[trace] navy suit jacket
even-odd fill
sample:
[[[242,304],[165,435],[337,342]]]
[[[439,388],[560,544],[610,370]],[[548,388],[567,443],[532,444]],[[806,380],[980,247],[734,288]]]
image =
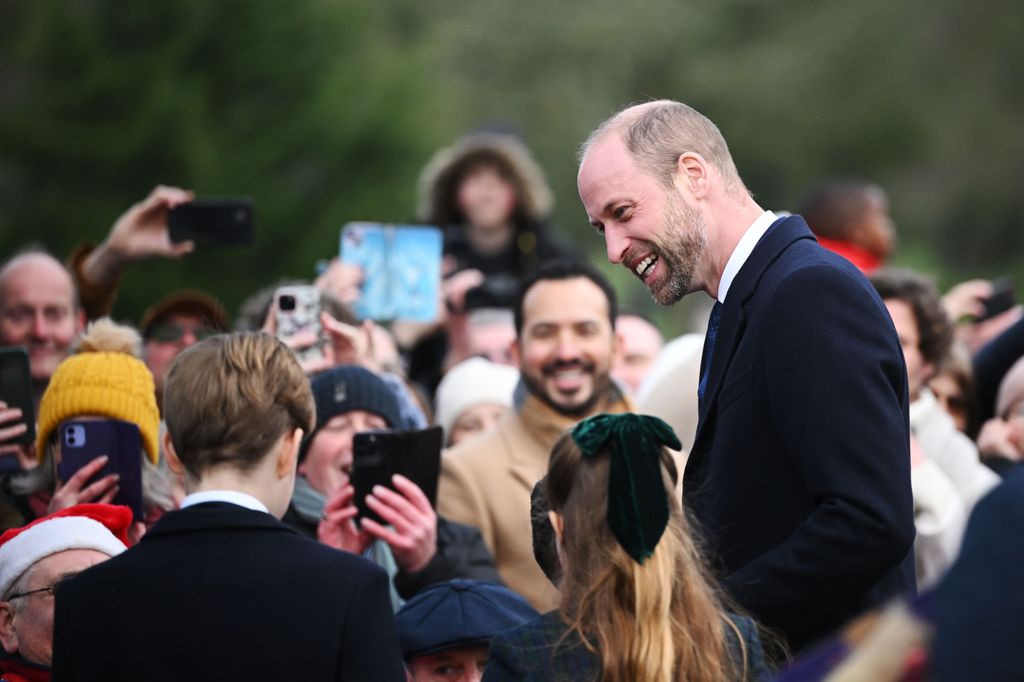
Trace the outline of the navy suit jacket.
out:
[[[777,221],[759,242],[732,283],[724,303],[696,435],[684,475],[684,501],[706,538],[723,585],[740,606],[783,635],[795,651],[833,630],[858,613],[915,588],[912,542],[915,535],[910,477],[907,374],[899,343],[888,312],[867,279],[849,262],[819,246],[802,218],[794,216]]]
[[[386,573],[365,559],[323,546],[304,537],[269,514],[215,501],[168,513],[134,547],[60,585],[56,597],[53,680],[146,680],[152,682],[179,680],[322,680],[404,681],[402,658],[394,626]]]

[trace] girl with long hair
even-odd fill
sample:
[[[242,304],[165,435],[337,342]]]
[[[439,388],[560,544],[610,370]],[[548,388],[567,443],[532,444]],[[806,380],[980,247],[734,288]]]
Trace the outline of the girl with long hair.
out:
[[[756,680],[768,676],[756,627],[750,619],[726,611],[695,544],[674,492],[677,474],[672,457],[665,448],[681,449],[672,428],[654,416],[601,414],[583,421],[554,445],[544,486],[550,507],[561,567],[560,590],[562,598],[560,609],[494,638],[484,680],[599,680],[603,682],[698,682]]]

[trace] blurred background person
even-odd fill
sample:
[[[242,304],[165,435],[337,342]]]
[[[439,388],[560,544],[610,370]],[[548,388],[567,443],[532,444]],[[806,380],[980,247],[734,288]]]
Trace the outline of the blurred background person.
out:
[[[159,417],[152,375],[139,357],[141,339],[135,330],[103,318],[89,325],[78,342],[75,353],[61,363],[52,377],[40,404],[36,443],[39,466],[11,477],[8,486],[11,499],[18,507],[26,521],[82,502],[109,502],[118,492],[119,481],[116,472],[94,478],[107,464],[106,456],[94,459],[64,481],[58,482],[56,474],[61,445],[57,436],[62,424],[75,419],[105,418],[129,422],[138,427],[141,443],[139,456],[142,461],[141,476],[144,520],[151,524],[174,505],[166,472],[159,467]]]
[[[866,274],[873,272],[886,263],[896,244],[896,234],[889,212],[889,201],[886,192],[878,185],[862,179],[834,179],[825,181],[808,191],[796,212],[803,217],[822,246],[846,258]]]
[[[446,373],[437,390],[435,412],[436,421],[444,430],[446,447],[452,447],[470,438],[490,431],[505,414],[512,408],[514,392],[520,377],[519,371],[515,368],[495,363],[480,357],[473,357],[458,364]]]
[[[612,368],[612,376],[626,386],[628,390],[636,396],[653,366],[664,345],[664,338],[656,325],[643,315],[621,312],[616,321],[616,331],[620,339],[620,349]]]

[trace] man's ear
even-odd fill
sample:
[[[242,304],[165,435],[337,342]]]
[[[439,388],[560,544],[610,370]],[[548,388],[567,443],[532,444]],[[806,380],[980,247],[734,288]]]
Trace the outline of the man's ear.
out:
[[[674,184],[684,197],[691,196],[695,199],[701,199],[706,198],[710,190],[708,165],[701,155],[694,152],[684,152],[677,158]]]
[[[175,474],[185,476],[184,468],[174,448],[170,433],[165,430],[162,437],[163,452],[166,459],[168,468]]]
[[[77,309],[74,314],[75,322],[75,333],[78,334],[82,332],[85,328],[87,321],[85,312],[82,308]]]
[[[15,613],[14,607],[8,602],[0,602],[0,642],[7,654],[15,654],[18,650],[17,634],[13,625],[13,621]]]
[[[277,457],[276,470],[277,478],[284,478],[295,473],[299,448],[305,432],[299,427],[284,435]]]

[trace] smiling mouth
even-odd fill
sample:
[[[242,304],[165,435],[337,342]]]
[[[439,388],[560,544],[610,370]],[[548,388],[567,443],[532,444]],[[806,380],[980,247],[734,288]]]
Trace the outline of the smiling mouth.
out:
[[[643,281],[652,270],[657,260],[657,256],[652,253],[635,265],[633,269],[635,274]]]

